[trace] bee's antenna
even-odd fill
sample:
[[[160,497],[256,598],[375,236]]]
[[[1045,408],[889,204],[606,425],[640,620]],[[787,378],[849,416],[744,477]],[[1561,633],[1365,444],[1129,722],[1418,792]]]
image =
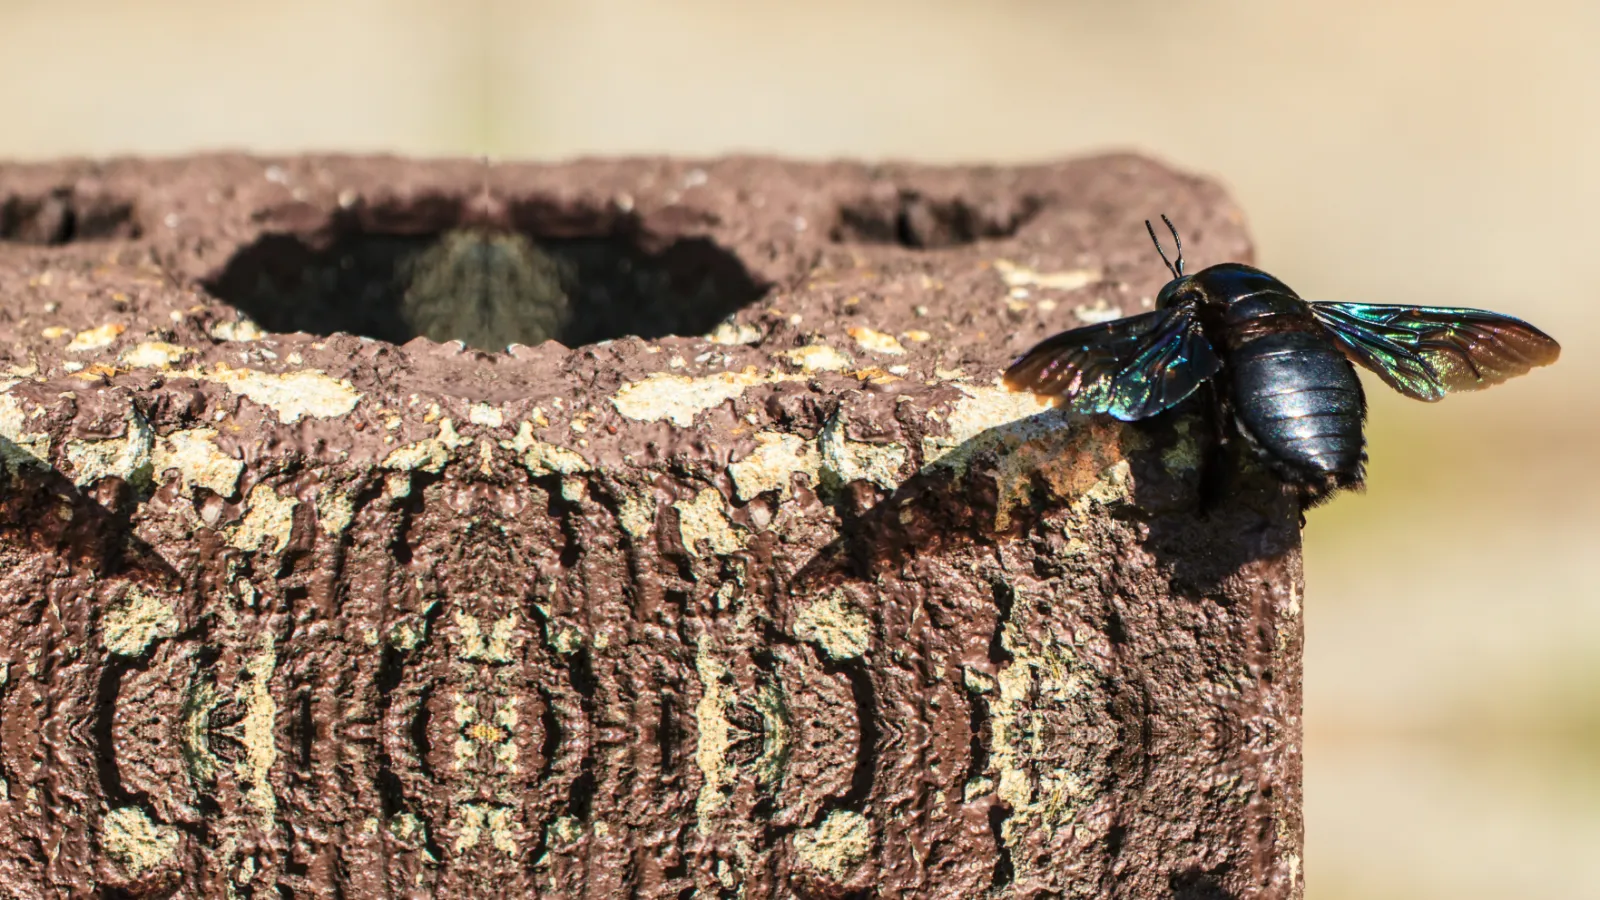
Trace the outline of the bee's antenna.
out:
[[[1161,218],[1173,235],[1176,247],[1176,263],[1174,264],[1166,255],[1150,221],[1146,220],[1147,229],[1163,261],[1175,278],[1182,277],[1184,265],[1181,243],[1178,233],[1166,215],[1162,213]]]

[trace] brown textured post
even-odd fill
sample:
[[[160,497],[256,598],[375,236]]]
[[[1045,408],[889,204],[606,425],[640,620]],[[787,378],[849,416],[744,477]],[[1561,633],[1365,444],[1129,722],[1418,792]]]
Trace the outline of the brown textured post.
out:
[[[1238,213],[1216,186],[1126,155],[1023,168],[804,165],[763,159],[591,161],[543,166],[385,159],[216,157],[0,167],[0,892],[10,896],[1069,897],[1292,898],[1301,896],[1299,563],[1295,509],[1252,475],[1212,519],[1195,518],[1198,422],[1178,416],[1130,426],[1068,417],[996,386],[1003,366],[1042,335],[1146,306],[1165,276],[1140,222],[1164,211],[1182,227],[1192,266],[1251,256]],[[411,335],[518,344],[495,354]]]

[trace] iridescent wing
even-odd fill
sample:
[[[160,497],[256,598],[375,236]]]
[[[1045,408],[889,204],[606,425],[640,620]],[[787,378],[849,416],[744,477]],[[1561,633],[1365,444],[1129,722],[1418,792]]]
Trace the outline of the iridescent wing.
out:
[[[1181,402],[1221,369],[1220,360],[1205,337],[1190,306],[1178,306],[1067,331],[1041,342],[1010,366],[1003,381],[1011,390],[1027,390],[1082,414],[1107,413],[1125,422],[1152,416]]]
[[[1407,396],[1430,402],[1442,399],[1447,393],[1483,389],[1557,360],[1561,349],[1556,341],[1530,324],[1514,318],[1483,310],[1341,303],[1311,303],[1313,314],[1352,360],[1375,372],[1388,385]]]

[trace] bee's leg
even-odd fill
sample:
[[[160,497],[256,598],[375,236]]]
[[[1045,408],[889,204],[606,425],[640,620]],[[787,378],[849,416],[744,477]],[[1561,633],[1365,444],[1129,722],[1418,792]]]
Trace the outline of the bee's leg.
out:
[[[1202,396],[1200,405],[1210,430],[1201,461],[1198,493],[1200,517],[1207,517],[1220,506],[1232,487],[1236,465],[1232,457],[1227,425],[1231,418],[1216,386],[1208,382],[1197,392]]]

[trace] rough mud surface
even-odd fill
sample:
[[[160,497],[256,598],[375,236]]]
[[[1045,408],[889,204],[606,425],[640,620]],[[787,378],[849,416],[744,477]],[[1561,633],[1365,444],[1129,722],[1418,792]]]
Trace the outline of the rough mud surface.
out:
[[[1020,168],[806,165],[759,159],[594,161],[544,166],[358,158],[218,158],[0,166],[0,888],[5,896],[294,896],[1287,898],[1300,896],[1300,560],[1295,508],[1256,475],[1209,521],[1195,517],[1197,423],[1180,412],[1135,426],[1066,417],[996,386],[1003,365],[1048,332],[1145,308],[1165,277],[1141,221],[1164,211],[1181,227],[1191,267],[1251,256],[1238,212],[1214,185],[1129,156]]]

